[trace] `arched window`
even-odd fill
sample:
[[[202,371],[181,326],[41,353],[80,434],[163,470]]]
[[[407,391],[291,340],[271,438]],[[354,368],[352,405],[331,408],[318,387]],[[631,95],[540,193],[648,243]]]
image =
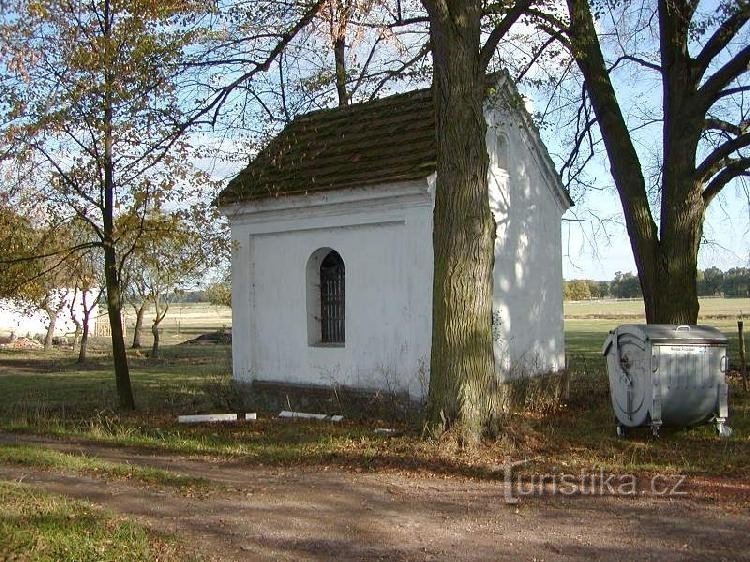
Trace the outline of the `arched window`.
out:
[[[321,314],[321,342],[326,343],[343,343],[345,339],[345,265],[338,252],[331,250],[320,264],[320,292]]]
[[[343,345],[345,341],[345,267],[343,259],[339,253],[327,246],[314,251],[308,260],[306,268],[307,287],[306,291],[307,311],[308,344],[312,346],[323,345]]]

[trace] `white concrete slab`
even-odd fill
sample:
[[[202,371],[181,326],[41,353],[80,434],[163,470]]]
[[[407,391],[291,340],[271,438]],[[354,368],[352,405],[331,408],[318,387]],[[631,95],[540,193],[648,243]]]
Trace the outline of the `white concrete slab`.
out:
[[[239,418],[237,414],[205,414],[183,415],[178,415],[178,423],[194,423],[217,422],[244,421],[243,420],[257,420],[257,414],[253,413],[246,413],[243,418]]]

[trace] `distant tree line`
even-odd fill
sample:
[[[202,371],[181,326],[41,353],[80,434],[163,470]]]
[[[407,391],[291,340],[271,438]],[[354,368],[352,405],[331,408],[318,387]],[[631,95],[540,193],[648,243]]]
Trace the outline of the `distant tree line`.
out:
[[[564,300],[582,300],[608,298],[638,298],[642,296],[641,289],[638,277],[630,272],[616,272],[613,281],[600,281],[583,279],[565,280],[563,292]],[[750,297],[750,268],[744,267],[736,267],[723,271],[716,267],[712,267],[698,271],[697,285],[699,296]]]
[[[223,280],[214,282],[206,286],[202,290],[182,291],[174,298],[174,303],[209,303],[216,306],[231,306],[231,287],[228,278]]]

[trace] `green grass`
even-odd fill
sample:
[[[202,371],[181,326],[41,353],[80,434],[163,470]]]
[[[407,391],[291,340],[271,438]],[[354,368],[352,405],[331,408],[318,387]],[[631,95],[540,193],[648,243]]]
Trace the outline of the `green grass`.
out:
[[[0,560],[13,560],[59,561],[64,560],[86,561],[183,560],[184,556],[171,540],[157,535],[132,522],[126,521],[84,502],[71,500],[60,496],[41,492],[19,484],[0,483]]]
[[[182,426],[174,418],[179,413],[238,411],[239,405],[229,380],[229,348],[225,346],[166,346],[163,358],[156,362],[133,356],[132,378],[139,411],[134,414],[117,413],[111,367],[106,358],[98,358],[83,370],[64,355],[48,358],[42,354],[0,353],[0,394],[6,398],[0,404],[0,429],[82,439],[115,446],[132,446],[184,455],[234,458],[249,463],[291,466],[305,465],[329,465],[358,470],[404,470],[494,478],[489,467],[507,456],[539,459],[528,471],[604,469],[623,472],[677,472],[750,477],[750,398],[742,393],[737,380],[731,384],[730,423],[735,432],[731,439],[719,440],[709,426],[678,430],[665,430],[661,439],[653,439],[648,430],[637,431],[626,441],[615,438],[605,366],[599,352],[607,331],[621,322],[616,319],[576,319],[565,323],[570,370],[570,397],[565,400],[554,399],[555,382],[542,378],[508,418],[500,438],[475,450],[461,449],[452,439],[423,440],[419,427],[400,424],[405,436],[391,439],[373,434],[372,428],[384,425],[382,420],[333,424],[313,422],[283,422],[272,419],[273,412],[260,412],[260,420],[241,424]]]
[[[0,417],[29,416],[35,418],[54,415],[63,418],[94,415],[97,411],[115,410],[117,403],[111,360],[105,355],[95,357],[82,368],[71,353],[57,352],[53,354],[5,351],[0,351],[0,387],[4,398],[0,406]],[[132,385],[139,409],[146,412],[183,412],[222,406],[215,403],[223,398],[231,352],[228,345],[165,346],[162,359],[151,360],[132,352],[130,360]],[[217,385],[215,396],[211,395],[212,385]]]
[[[571,301],[564,302],[564,312],[566,318],[599,318],[612,319],[634,317],[642,318],[645,316],[643,301],[639,299],[625,300],[607,299],[605,300]],[[704,321],[720,319],[736,320],[739,315],[750,316],[750,298],[704,298],[699,299],[700,308],[699,319]]]
[[[25,444],[1,444],[0,449],[0,463],[68,472],[107,478],[132,480],[142,483],[176,488],[182,490],[206,489],[209,484],[205,479],[186,476],[170,471],[155,468],[108,461],[89,456],[55,451],[35,445]]]
[[[621,324],[631,324],[646,323],[643,318],[565,318],[566,346],[566,352],[569,357],[569,362],[573,363],[581,356],[592,358],[600,355],[601,349],[609,331]],[[739,368],[739,350],[738,333],[736,321],[730,318],[698,320],[699,322],[718,328],[727,338],[727,350],[733,368]],[[750,362],[750,320],[746,320],[744,333],[746,356]]]

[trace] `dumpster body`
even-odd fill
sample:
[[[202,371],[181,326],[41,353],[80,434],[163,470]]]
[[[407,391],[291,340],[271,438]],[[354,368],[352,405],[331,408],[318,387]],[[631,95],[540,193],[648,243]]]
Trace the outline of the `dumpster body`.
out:
[[[656,436],[662,425],[682,427],[715,421],[720,435],[725,436],[731,431],[726,426],[728,388],[724,380],[728,361],[726,353],[726,338],[716,329],[708,326],[638,325],[621,325],[609,333],[601,353],[606,356],[612,403],[618,435],[623,436],[627,428],[650,426]]]

